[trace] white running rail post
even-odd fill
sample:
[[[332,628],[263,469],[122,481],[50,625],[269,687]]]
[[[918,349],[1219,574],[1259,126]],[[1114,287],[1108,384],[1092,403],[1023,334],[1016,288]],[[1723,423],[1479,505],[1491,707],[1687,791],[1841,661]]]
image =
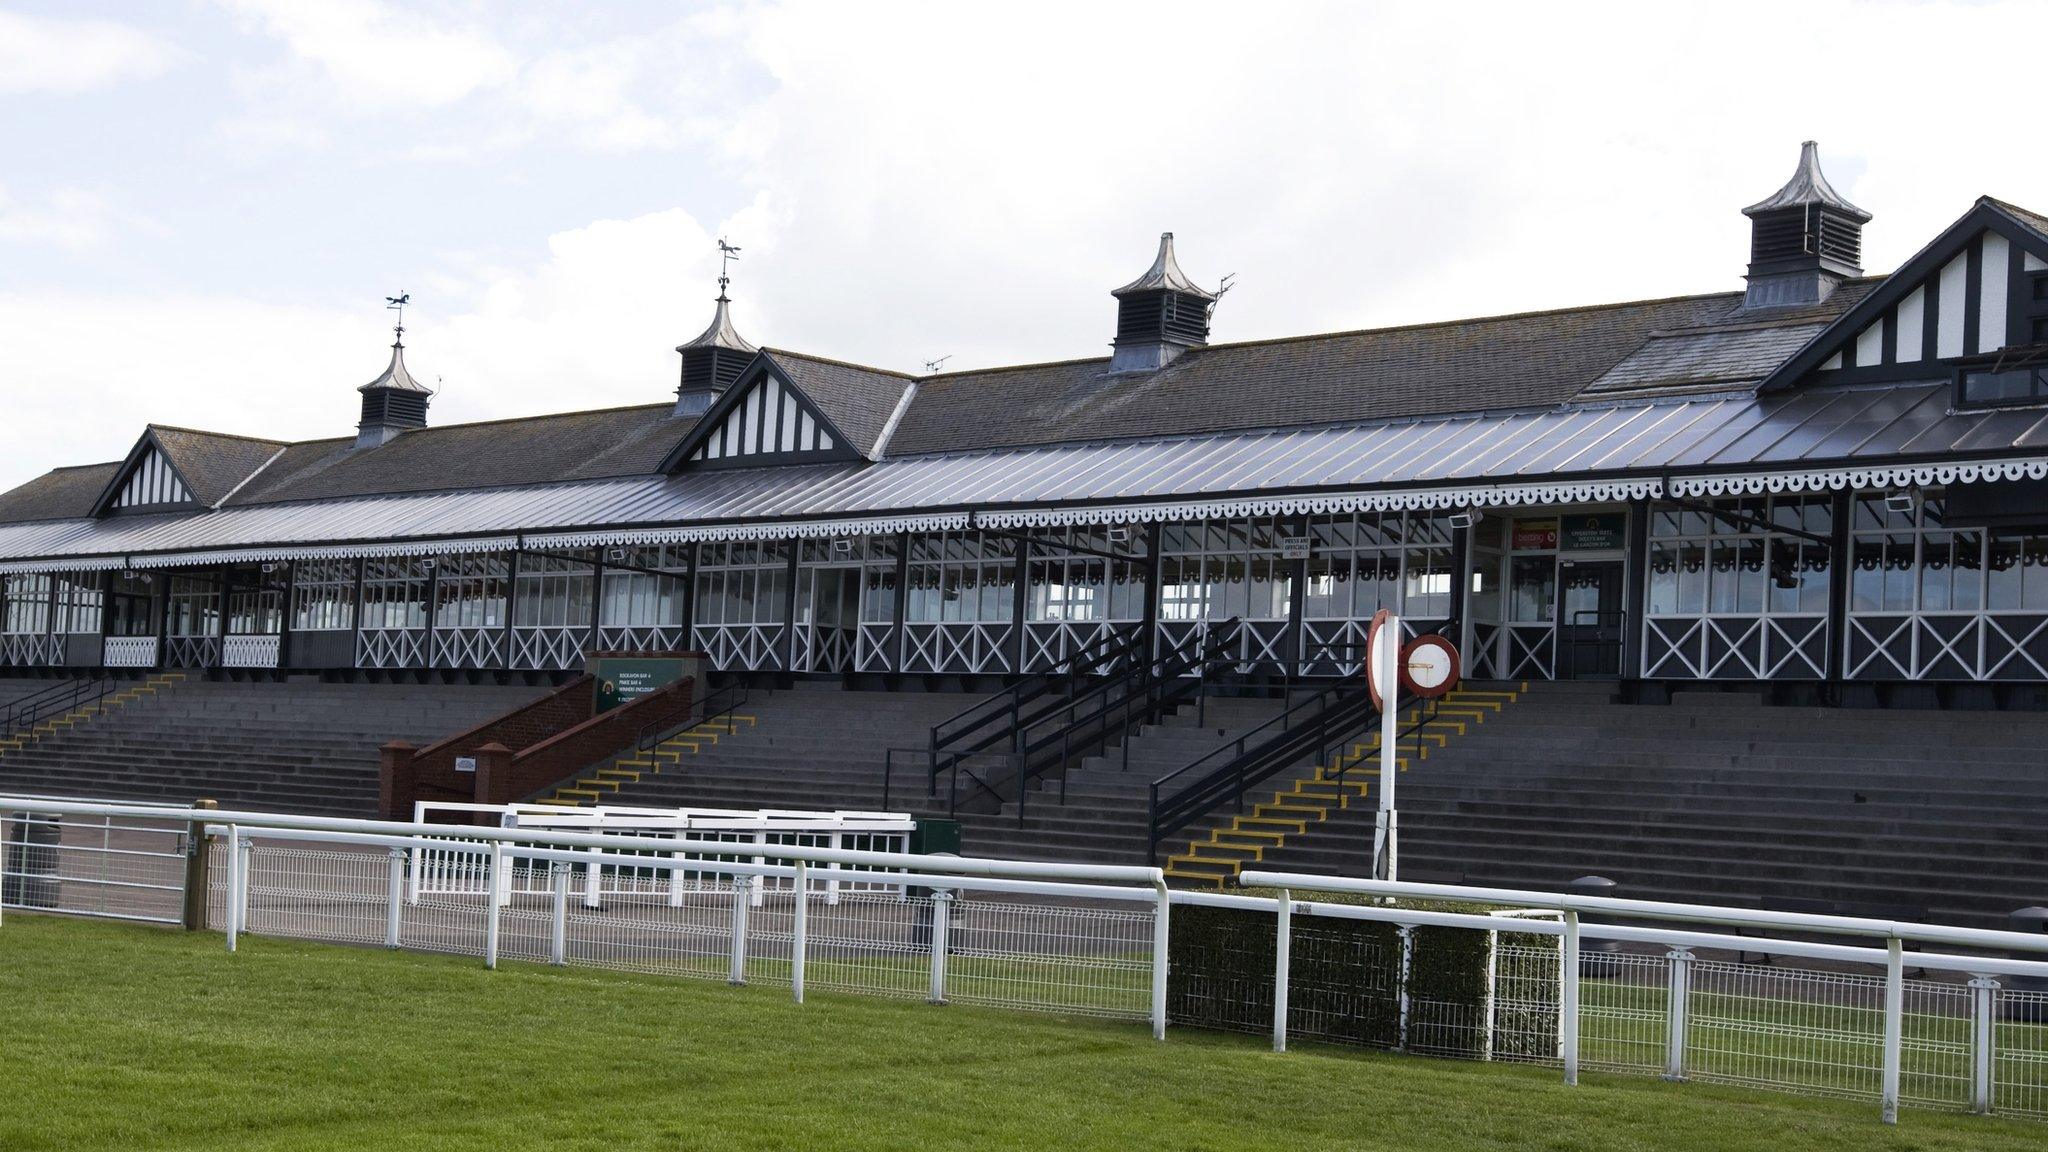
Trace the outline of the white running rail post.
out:
[[[667,904],[671,908],[680,908],[683,904],[684,887],[681,868],[673,868],[667,872],[668,894]],[[679,864],[687,859],[685,852],[678,851],[671,853],[671,859]],[[685,829],[678,829],[670,838],[680,840],[685,836]]]
[[[1899,1104],[1903,1013],[1903,942],[1899,936],[1890,936],[1887,941],[1882,1077],[1882,1121],[1887,1124],[1896,1124]]]
[[[809,898],[807,861],[795,861],[795,902],[792,915],[791,962],[791,981],[793,1000],[799,1004],[804,1003],[804,986],[807,946],[807,910]]]
[[[1275,1052],[1286,1052],[1287,1037],[1288,995],[1290,961],[1291,913],[1291,893],[1284,889],[1277,894],[1276,915],[1276,949],[1273,1006],[1273,1048]]]
[[[1686,1078],[1685,1059],[1689,1013],[1690,972],[1694,956],[1687,948],[1673,948],[1666,953],[1668,963],[1666,1065],[1663,1079],[1680,1082]]]
[[[551,895],[552,899],[550,946],[550,963],[559,966],[566,964],[567,913],[572,865],[557,861],[550,864]]]
[[[225,920],[226,950],[233,952],[237,951],[242,905],[242,890],[246,881],[243,872],[240,827],[231,824],[228,829],[227,847],[228,877],[228,896]]]
[[[737,986],[745,984],[748,918],[753,877],[739,873],[732,878],[733,901],[731,916],[731,938],[728,983]]]
[[[1579,1060],[1580,958],[1579,920],[1577,912],[1569,910],[1563,913],[1564,924],[1560,976],[1560,1055],[1566,1085],[1577,1085]]]
[[[407,850],[393,847],[388,850],[387,877],[387,900],[385,934],[385,946],[390,949],[399,949],[401,941],[401,911],[405,901],[405,878]]]
[[[1171,905],[1170,892],[1163,880],[1156,887],[1156,900],[1154,913],[1150,1016],[1154,1040],[1165,1039],[1167,1021],[1167,1001],[1169,970],[1170,911]]]
[[[583,903],[586,908],[598,908],[601,904],[601,865],[594,861],[585,866]]]
[[[1390,881],[1398,880],[1398,811],[1396,805],[1397,749],[1399,713],[1399,682],[1402,627],[1399,617],[1389,616],[1383,625],[1379,668],[1375,672],[1382,694],[1380,776],[1381,789],[1376,840],[1378,878]]]
[[[952,906],[955,898],[953,891],[941,889],[933,892],[931,902],[931,941],[929,1003],[942,1004],[947,1003],[947,956],[949,949],[949,932]]]
[[[500,891],[505,859],[503,841],[493,841],[488,859],[488,879],[485,898],[486,904],[485,961],[486,968],[493,969],[497,966],[501,920],[501,905],[497,895]]]
[[[1993,1075],[1996,1038],[1996,993],[2001,986],[1997,980],[1979,975],[1971,980],[1973,1037],[1972,1042],[1972,1111],[1982,1114],[1991,1112],[1993,1105]]]

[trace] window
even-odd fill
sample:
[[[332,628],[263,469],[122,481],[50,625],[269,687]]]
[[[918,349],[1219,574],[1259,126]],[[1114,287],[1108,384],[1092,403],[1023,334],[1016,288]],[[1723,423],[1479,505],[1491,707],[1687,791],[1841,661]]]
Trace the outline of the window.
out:
[[[910,623],[1009,623],[1015,613],[1016,545],[1014,541],[973,531],[915,534],[909,540],[908,582],[905,620]]]
[[[1112,540],[1106,525],[1048,529],[1048,543],[1033,546],[1027,616],[1033,622],[1135,621],[1143,618],[1145,575],[1142,559],[1129,563],[1077,552],[1063,552],[1062,545],[1070,544],[1102,551],[1130,551],[1131,543]]]
[[[1246,520],[1219,520],[1165,525],[1162,530],[1160,620],[1171,622],[1241,618],[1248,621],[1283,621],[1288,618],[1295,562],[1282,558],[1280,543],[1285,533],[1276,518],[1263,517]]]
[[[426,593],[428,578],[424,562],[418,558],[374,558],[364,561],[362,628],[367,631],[425,628],[427,622]]]
[[[1959,374],[1957,407],[1985,407],[2030,404],[2048,402],[2048,367],[2019,367],[2002,369],[1962,369]]]
[[[170,578],[167,634],[174,637],[212,637],[220,635],[220,587],[211,580],[183,576]]]
[[[99,632],[101,627],[102,597],[98,573],[62,574],[55,577],[54,596],[55,626],[53,631],[60,633],[89,634]]]
[[[683,616],[692,545],[674,544],[628,548],[623,563],[674,575],[657,575],[652,571],[633,571],[607,567],[603,579],[603,602],[599,619],[603,627],[680,627],[685,623]]]
[[[591,625],[593,564],[549,556],[527,556],[522,559],[515,583],[514,625],[521,628],[587,628]]]
[[[230,635],[275,635],[279,633],[282,617],[282,592],[274,588],[238,589],[231,591],[229,598],[227,630]]]
[[[698,546],[696,624],[701,626],[724,625],[778,625],[786,622],[789,593],[788,569],[789,543],[781,541],[708,542]]]
[[[356,591],[356,561],[349,559],[302,561],[295,566],[293,584],[293,627],[295,631],[348,631],[354,627]]]
[[[440,559],[436,583],[435,627],[441,629],[494,629],[504,627],[509,561],[505,555],[461,555]]]
[[[9,634],[43,634],[48,630],[51,586],[51,576],[44,574],[21,574],[6,576],[0,590],[5,602],[4,617],[0,617],[0,631]]]

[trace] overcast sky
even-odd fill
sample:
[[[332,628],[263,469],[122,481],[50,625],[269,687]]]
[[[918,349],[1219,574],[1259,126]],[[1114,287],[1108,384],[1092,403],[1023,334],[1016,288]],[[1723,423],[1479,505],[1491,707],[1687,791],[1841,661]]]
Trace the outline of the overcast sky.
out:
[[[738,328],[752,340],[904,371],[949,354],[949,369],[1105,354],[1114,324],[1109,290],[1144,270],[1161,230],[1175,230],[1183,267],[1201,282],[1238,274],[1215,319],[1214,339],[1236,340],[1740,288],[1748,235],[1739,210],[1788,178],[1802,139],[1817,138],[1833,185],[1877,216],[1864,237],[1869,270],[1893,268],[1985,193],[2048,210],[2048,156],[2033,145],[2042,74],[2019,47],[2048,42],[2048,4],[1364,5],[1166,3],[623,5],[257,0],[149,4],[0,2],[0,488],[61,465],[119,458],[150,421],[285,438],[352,435],[361,384],[381,372],[389,339],[383,295],[410,290],[408,364],[441,387],[435,423],[665,400],[676,383],[675,345],[708,322],[719,234],[744,247],[733,290]]]

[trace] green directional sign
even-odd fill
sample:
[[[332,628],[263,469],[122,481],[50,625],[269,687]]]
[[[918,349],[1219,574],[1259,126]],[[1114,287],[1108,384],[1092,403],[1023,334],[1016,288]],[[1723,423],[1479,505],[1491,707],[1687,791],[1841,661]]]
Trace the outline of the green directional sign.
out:
[[[597,657],[591,661],[589,667],[596,680],[596,711],[602,713],[622,704],[628,703],[669,686],[685,675],[685,661],[677,658],[619,656],[615,657]]]

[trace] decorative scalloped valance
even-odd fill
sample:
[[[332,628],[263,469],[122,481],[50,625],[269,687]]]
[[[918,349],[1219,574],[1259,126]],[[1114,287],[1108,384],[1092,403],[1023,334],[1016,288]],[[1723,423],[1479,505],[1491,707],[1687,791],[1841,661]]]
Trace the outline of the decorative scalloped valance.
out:
[[[527,546],[539,548],[621,546],[738,540],[839,537],[885,533],[954,530],[967,526],[968,514],[953,513],[936,515],[757,524],[731,524],[650,528],[623,528],[595,531],[541,534],[526,537]]]
[[[1863,468],[1808,470],[1728,476],[1676,478],[1670,484],[1672,496],[1717,496],[1809,491],[1827,491],[1944,486],[1955,483],[2048,478],[2048,460],[2032,459],[1880,466]]]
[[[1663,486],[1657,479],[1632,479],[1561,484],[1495,485],[1414,491],[1391,491],[1263,497],[1208,501],[1178,501],[1129,506],[1098,506],[994,512],[976,518],[979,524],[1003,528],[1099,523],[1139,523],[1178,519],[1344,512],[1524,506],[1558,503],[1612,502],[1663,495]]]

